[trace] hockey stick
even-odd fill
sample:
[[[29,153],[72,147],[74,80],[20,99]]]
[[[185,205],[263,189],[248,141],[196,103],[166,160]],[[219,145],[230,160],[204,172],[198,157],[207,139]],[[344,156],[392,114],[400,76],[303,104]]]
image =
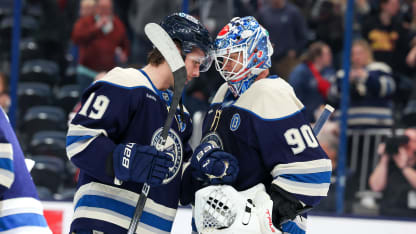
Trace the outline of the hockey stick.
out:
[[[171,69],[174,77],[174,91],[171,104],[163,128],[161,135],[161,141],[156,146],[157,150],[162,150],[167,140],[168,134],[184,87],[187,75],[184,62],[175,43],[161,26],[155,23],[150,23],[145,26],[145,34],[160,52]],[[134,217],[133,215],[127,234],[134,234],[137,228],[139,222],[151,187],[146,183],[144,183],[135,210]]]
[[[315,135],[318,135],[323,126],[330,116],[334,110],[334,108],[328,104],[326,104],[324,109],[320,116],[316,122],[313,128],[313,131]]]

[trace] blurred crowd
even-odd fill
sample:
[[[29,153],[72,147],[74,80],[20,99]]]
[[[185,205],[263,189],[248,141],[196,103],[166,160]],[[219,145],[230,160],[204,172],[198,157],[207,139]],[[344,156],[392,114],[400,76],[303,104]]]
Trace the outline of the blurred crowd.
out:
[[[380,134],[370,139],[371,145],[370,150],[365,152],[359,147],[358,154],[376,155],[365,173],[365,186],[353,190],[346,198],[356,199],[368,210],[374,210],[374,200],[378,201],[376,214],[416,217],[416,155],[414,126],[416,128],[416,0],[354,0],[353,41],[351,51],[349,71],[343,71],[342,62],[346,0],[189,0],[188,5],[190,14],[200,19],[207,27],[214,37],[232,17],[254,15],[269,32],[274,48],[271,73],[277,74],[291,84],[300,100],[304,103],[308,119],[312,124],[324,104],[329,103],[338,109],[342,95],[342,79],[348,73],[350,100],[348,114],[348,130],[405,129],[404,134],[409,140],[397,145],[396,152],[386,153],[384,148],[391,148],[393,143],[378,146],[381,141],[377,137],[396,136],[396,133]],[[104,73],[116,66],[130,66],[139,68],[146,63],[147,52],[153,47],[144,34],[144,25],[150,22],[158,22],[171,13],[181,11],[184,5],[182,0],[122,0],[23,0],[21,27],[19,96],[17,130],[18,137],[27,156],[41,163],[43,167],[34,168],[32,175],[39,188],[41,198],[59,200],[70,199],[78,171],[67,161],[64,148],[60,150],[59,146],[65,146],[64,134],[69,115],[78,108],[76,104],[83,90]],[[13,25],[13,1],[1,0],[0,8],[0,105],[7,110],[10,105],[9,89],[11,32]],[[210,70],[188,84],[183,101],[191,114],[208,110],[210,100],[223,81],[213,65]],[[336,172],[339,128],[337,122],[340,114],[337,110],[333,118],[320,135],[320,142],[333,161],[334,175]],[[323,211],[335,211],[335,186],[331,186],[330,197],[319,207]],[[386,206],[399,202],[405,212],[386,213]],[[43,182],[52,172],[58,179],[54,184]],[[401,196],[387,196],[379,193],[390,194],[393,189],[400,189]],[[350,167],[348,173],[353,183],[357,173]],[[349,155],[353,152],[354,138],[349,138]],[[347,211],[359,213],[360,209],[352,204]],[[357,192],[370,192],[371,196],[360,196]],[[49,118],[37,119],[40,112]],[[349,156],[348,163],[355,161]],[[58,157],[45,157],[41,155],[50,155]]]

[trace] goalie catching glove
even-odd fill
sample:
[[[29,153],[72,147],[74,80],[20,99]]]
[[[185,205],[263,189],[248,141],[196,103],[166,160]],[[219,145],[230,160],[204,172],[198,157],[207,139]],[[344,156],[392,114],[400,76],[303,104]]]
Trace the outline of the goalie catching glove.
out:
[[[269,195],[265,192],[265,188],[263,184],[259,184],[247,190],[239,192],[229,185],[223,185],[209,186],[197,191],[194,210],[195,223],[199,233],[222,234],[253,234],[257,233],[270,234],[279,234],[282,232],[272,224],[271,208],[273,203],[270,199]]]
[[[172,157],[168,153],[159,151],[153,146],[148,146],[138,145],[134,143],[129,143],[127,144],[121,144],[117,145],[113,153],[113,165],[115,177],[119,180],[124,181],[130,181],[138,183],[147,183],[152,186],[156,186],[162,184],[164,179],[167,177],[169,170],[173,165]]]
[[[193,169],[193,176],[196,178],[201,179],[211,184],[230,184],[234,182],[237,177],[239,169],[237,160],[232,154],[222,151],[217,145],[209,143],[203,143],[196,148],[192,157],[191,162],[191,166]]]

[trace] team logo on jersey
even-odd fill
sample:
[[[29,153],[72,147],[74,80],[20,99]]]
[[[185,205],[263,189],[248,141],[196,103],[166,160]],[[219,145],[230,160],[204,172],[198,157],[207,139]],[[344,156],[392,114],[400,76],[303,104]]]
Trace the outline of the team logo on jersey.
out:
[[[167,139],[165,145],[161,147],[162,137],[161,138],[162,131],[162,127],[155,131],[152,137],[151,141],[151,145],[157,147],[155,148],[166,153],[171,156],[172,161],[175,162],[173,166],[169,168],[169,172],[167,178],[163,182],[164,184],[168,183],[175,178],[182,164],[183,156],[183,148],[181,140],[178,134],[172,129],[169,130]]]
[[[233,131],[237,130],[240,124],[241,120],[240,116],[237,112],[236,114],[234,114],[231,120],[230,126],[230,130]]]
[[[220,136],[215,132],[210,132],[202,138],[201,143],[206,143],[208,142],[219,148],[223,150],[223,142]]]
[[[165,101],[169,101],[170,100],[169,95],[167,92],[162,92],[162,96]]]

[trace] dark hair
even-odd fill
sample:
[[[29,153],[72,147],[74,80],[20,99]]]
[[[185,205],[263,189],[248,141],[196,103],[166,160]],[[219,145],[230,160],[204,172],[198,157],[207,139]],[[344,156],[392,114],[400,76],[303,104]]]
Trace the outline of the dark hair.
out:
[[[155,65],[153,66],[158,66],[164,62],[165,60],[163,56],[158,49],[154,47],[148,54],[147,56],[147,60],[148,64]],[[181,45],[179,41],[175,40],[174,41],[174,42],[179,49],[181,49]]]
[[[308,50],[303,54],[301,58],[302,62],[313,62],[314,60],[322,55],[323,48],[329,45],[321,41],[318,41],[313,43],[308,47]]]

